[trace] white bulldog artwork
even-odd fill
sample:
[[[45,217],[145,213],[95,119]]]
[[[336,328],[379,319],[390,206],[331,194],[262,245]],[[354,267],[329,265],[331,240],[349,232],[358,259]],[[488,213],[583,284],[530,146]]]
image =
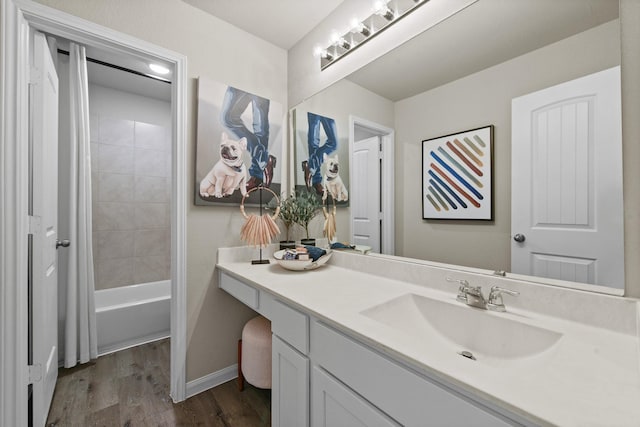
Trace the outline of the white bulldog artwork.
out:
[[[205,197],[212,196],[216,198],[220,198],[232,195],[238,187],[243,197],[246,193],[247,171],[243,158],[243,154],[247,148],[247,141],[245,137],[238,140],[234,140],[229,137],[226,132],[223,132],[220,144],[220,158],[206,176],[200,181],[200,196]]]
[[[331,157],[324,153],[323,160],[323,188],[324,188],[322,200],[325,201],[329,193],[336,202],[344,201],[348,201],[348,191],[339,174],[339,159],[337,154]]]

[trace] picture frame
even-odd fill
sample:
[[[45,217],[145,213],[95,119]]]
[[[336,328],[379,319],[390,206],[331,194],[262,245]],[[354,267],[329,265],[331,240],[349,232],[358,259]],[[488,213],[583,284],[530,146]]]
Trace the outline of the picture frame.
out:
[[[486,126],[424,140],[422,142],[422,219],[427,220],[493,220],[493,141],[494,125]]]
[[[257,186],[265,186],[278,194],[282,194],[282,184],[284,161],[284,110],[282,105],[275,101],[230,85],[204,77],[198,77],[198,111],[195,168],[194,203],[198,206],[240,206],[245,192]],[[269,203],[272,198],[260,191],[247,193],[247,199],[244,203],[248,206],[261,206]]]

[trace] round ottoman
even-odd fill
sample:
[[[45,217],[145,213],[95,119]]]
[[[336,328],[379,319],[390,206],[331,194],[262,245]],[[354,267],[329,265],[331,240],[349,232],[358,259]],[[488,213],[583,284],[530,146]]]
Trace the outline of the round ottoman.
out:
[[[263,316],[257,316],[246,323],[242,332],[242,338],[239,342],[238,349],[238,377],[240,390],[243,390],[243,379],[258,388],[267,389],[271,389],[271,368],[272,352],[271,322]]]

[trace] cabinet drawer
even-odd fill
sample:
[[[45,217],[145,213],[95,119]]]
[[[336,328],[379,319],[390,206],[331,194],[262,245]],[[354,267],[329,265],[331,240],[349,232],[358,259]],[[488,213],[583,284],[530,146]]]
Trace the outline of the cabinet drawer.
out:
[[[278,301],[274,300],[271,306],[271,312],[272,332],[303,354],[308,354],[309,350],[309,320],[308,316]]]
[[[469,400],[451,389],[420,376],[393,361],[344,335],[320,323],[314,322],[311,329],[312,355],[314,361],[360,395],[401,424],[407,426],[442,425],[472,425],[476,427],[491,426],[491,427],[512,425],[479,403]]]
[[[219,281],[219,287],[227,292],[234,297],[255,310],[259,308],[259,291],[256,289],[227,274],[223,272],[220,272]]]

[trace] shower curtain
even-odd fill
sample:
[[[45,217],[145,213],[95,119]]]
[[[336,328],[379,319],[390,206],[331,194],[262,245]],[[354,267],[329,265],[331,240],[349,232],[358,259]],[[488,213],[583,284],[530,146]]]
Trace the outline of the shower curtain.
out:
[[[92,242],[92,220],[91,175],[89,111],[88,84],[85,47],[70,42],[69,58],[70,160],[70,204],[68,221],[71,245],[69,250],[66,298],[64,364],[66,368],[97,358],[97,339],[94,294],[95,290]]]

